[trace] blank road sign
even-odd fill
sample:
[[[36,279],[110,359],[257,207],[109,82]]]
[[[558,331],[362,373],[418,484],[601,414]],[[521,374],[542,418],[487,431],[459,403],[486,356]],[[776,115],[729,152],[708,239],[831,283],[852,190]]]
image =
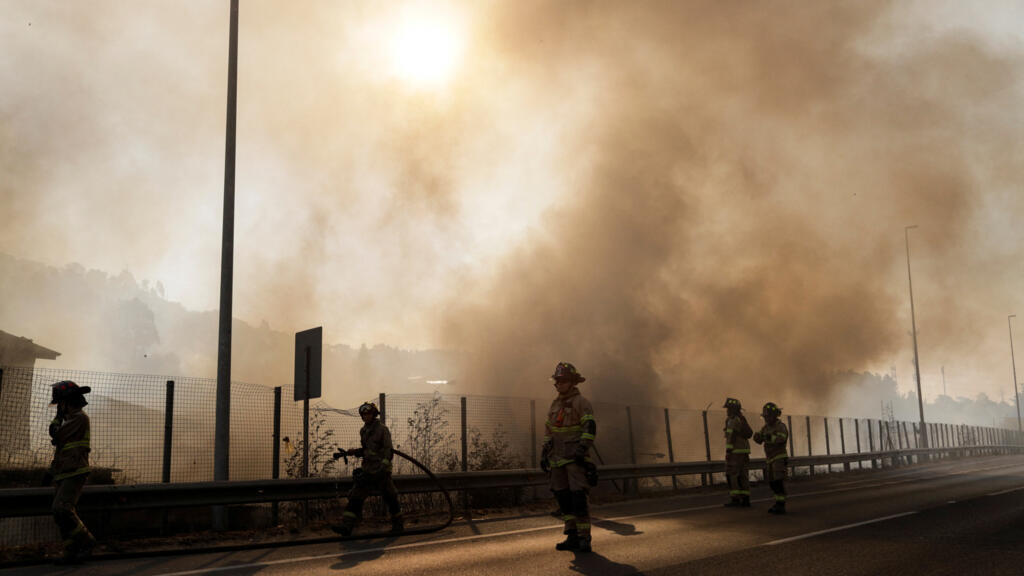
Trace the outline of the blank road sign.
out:
[[[322,334],[322,327],[315,328],[296,333],[295,344],[294,401],[297,401],[321,397]]]

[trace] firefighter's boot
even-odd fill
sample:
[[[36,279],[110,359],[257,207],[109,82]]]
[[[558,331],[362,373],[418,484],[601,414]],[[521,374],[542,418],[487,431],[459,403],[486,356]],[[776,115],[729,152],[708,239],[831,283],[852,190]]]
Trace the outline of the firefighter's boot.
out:
[[[778,501],[767,511],[771,514],[780,515],[786,514],[786,507],[784,501]]]
[[[737,496],[732,496],[728,502],[724,504],[724,507],[734,508],[735,507],[742,507],[742,499]]]
[[[579,544],[577,550],[582,553],[588,553],[592,552],[591,542],[591,538],[588,534],[588,536],[580,536],[578,540]]]
[[[391,532],[396,534],[404,532],[404,522],[402,516],[396,516],[391,518]]]
[[[575,550],[580,548],[580,539],[577,530],[571,530],[566,533],[566,539],[556,544],[556,550],[564,551],[567,550]],[[588,538],[587,545],[589,549],[589,540]]]
[[[748,508],[751,507],[750,495],[743,495],[741,498],[740,507]]]
[[[79,562],[84,561],[90,558],[93,552],[93,550],[96,544],[96,540],[90,533],[86,532],[79,543],[75,558]]]

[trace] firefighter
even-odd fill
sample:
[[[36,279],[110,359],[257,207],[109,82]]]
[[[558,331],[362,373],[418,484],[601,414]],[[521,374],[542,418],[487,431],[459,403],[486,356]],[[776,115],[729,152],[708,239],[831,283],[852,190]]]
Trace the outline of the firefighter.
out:
[[[749,439],[753,432],[745,417],[742,413],[740,400],[733,398],[727,398],[723,407],[727,409],[727,415],[724,429],[726,453],[726,474],[730,490],[730,500],[724,505],[728,507],[750,507],[749,463],[750,453]]]
[[[786,514],[786,494],[784,483],[787,474],[788,456],[786,447],[789,436],[789,432],[786,426],[779,418],[781,410],[774,402],[768,402],[763,407],[762,414],[765,424],[760,431],[753,435],[754,442],[764,445],[765,459],[765,476],[774,495],[775,503],[767,512],[774,514]]]
[[[51,405],[57,404],[57,415],[49,424],[49,433],[54,449],[54,455],[48,475],[56,487],[52,508],[52,512],[63,541],[63,554],[57,563],[76,563],[86,559],[91,555],[96,541],[77,514],[77,504],[89,473],[90,431],[90,421],[83,409],[88,403],[84,396],[92,390],[89,386],[78,386],[74,381],[64,380],[51,385]]]
[[[346,537],[350,536],[362,517],[362,511],[365,500],[373,491],[380,491],[387,506],[391,519],[391,532],[396,533],[404,532],[404,524],[397,491],[392,478],[392,465],[393,449],[390,431],[379,419],[379,409],[373,404],[368,402],[359,406],[359,413],[364,423],[360,431],[361,447],[357,449],[343,450],[336,456],[349,455],[362,459],[362,466],[353,471],[353,487],[349,493],[341,524],[332,526],[332,530]]]
[[[550,475],[550,487],[562,512],[565,540],[556,545],[556,550],[576,550],[583,552],[591,552],[591,529],[588,500],[589,485],[596,484],[595,468],[589,457],[589,452],[595,438],[596,424],[591,403],[581,395],[577,385],[586,380],[571,363],[559,362],[552,376],[558,395],[551,405],[545,427],[546,431],[541,456],[541,468]]]

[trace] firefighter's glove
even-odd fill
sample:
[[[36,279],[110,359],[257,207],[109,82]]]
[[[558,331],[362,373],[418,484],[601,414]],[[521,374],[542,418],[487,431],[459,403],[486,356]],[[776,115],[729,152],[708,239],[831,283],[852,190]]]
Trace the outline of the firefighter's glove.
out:
[[[540,462],[540,467],[542,471],[546,473],[550,472],[551,467],[550,463],[547,457],[543,457]]]
[[[357,448],[355,449],[351,449],[347,451],[348,454],[357,458],[363,458],[364,454],[364,449],[362,448]]]
[[[590,462],[584,463],[585,473],[585,477],[588,485],[593,487],[598,485],[598,473],[596,465]]]
[[[49,425],[48,432],[50,437],[53,438],[56,436],[61,424],[60,418],[53,419]]]
[[[757,432],[753,434],[753,439],[756,443],[760,444],[764,441],[764,437],[761,432]]]
[[[588,452],[588,448],[581,444],[576,446],[573,456],[574,461],[579,464],[583,464],[585,462],[585,458]]]

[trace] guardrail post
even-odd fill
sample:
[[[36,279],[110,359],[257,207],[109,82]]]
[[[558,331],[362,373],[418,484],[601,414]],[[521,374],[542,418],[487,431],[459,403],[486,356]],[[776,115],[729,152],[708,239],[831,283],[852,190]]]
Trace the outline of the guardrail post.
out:
[[[379,394],[378,402],[379,404],[379,415],[381,423],[386,425],[387,422],[386,417],[386,396],[383,392]]]
[[[792,423],[792,416],[787,414],[787,421],[789,433],[789,453],[792,458],[796,456],[794,448],[793,428]],[[795,477],[796,468],[795,465],[790,468],[790,473],[791,477]]]
[[[810,416],[806,416],[807,445],[808,451],[808,456],[813,456],[812,447],[812,442],[811,427]],[[813,464],[809,468],[809,473],[812,477],[815,472]]]
[[[707,411],[702,411],[703,427],[704,438],[706,453],[706,461],[711,462],[712,461],[711,457],[708,428]],[[702,474],[702,485],[713,485],[713,474]]]
[[[530,419],[531,441],[531,466],[535,468],[540,466],[539,465],[537,454],[536,429],[536,404],[535,400],[530,400]]]
[[[839,419],[839,427],[841,443],[841,452],[844,456],[846,454],[845,439],[845,433],[844,428],[843,419],[841,416]],[[849,462],[843,462],[844,472],[850,472],[850,467]]]
[[[165,416],[162,481],[164,483],[169,483],[171,475],[172,445],[173,429],[174,393],[174,381],[169,379],[166,383]]]
[[[273,414],[272,460],[272,479],[278,479],[280,471],[280,434],[282,386],[274,387]],[[279,521],[279,505],[277,501],[273,501],[271,507],[271,522],[272,526],[277,526]]]
[[[670,463],[674,463],[674,456],[670,423],[669,408],[664,408],[665,428],[667,440],[668,458]],[[678,490],[677,482],[677,478],[675,475],[672,476],[673,490]]]
[[[856,451],[859,455],[861,452],[861,446],[859,428],[859,419],[855,418],[854,420],[855,430]],[[858,468],[863,470],[863,461],[858,460]]]

